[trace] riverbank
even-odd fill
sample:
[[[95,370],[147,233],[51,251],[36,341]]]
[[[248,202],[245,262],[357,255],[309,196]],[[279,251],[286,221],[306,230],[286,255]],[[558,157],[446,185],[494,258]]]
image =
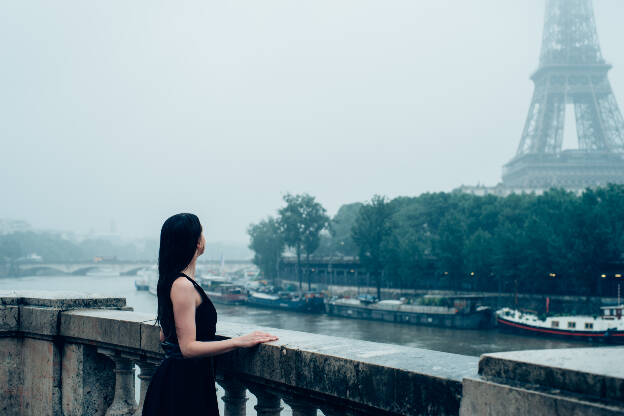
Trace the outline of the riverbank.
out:
[[[381,288],[382,299],[398,299],[403,296],[421,297],[426,295],[443,297],[462,296],[480,296],[484,298],[483,305],[496,310],[505,307],[527,309],[541,313],[546,311],[547,298],[550,312],[569,314],[598,314],[602,306],[613,305],[617,303],[617,297],[591,297],[539,294],[523,294],[488,292],[453,291],[439,290],[425,290]],[[371,286],[350,286],[321,284],[313,283],[311,288],[325,291],[331,296],[355,296],[366,293],[376,295],[376,288]],[[293,280],[280,280],[286,285],[290,284],[298,287],[298,282]],[[307,282],[304,282],[302,288],[307,289]]]

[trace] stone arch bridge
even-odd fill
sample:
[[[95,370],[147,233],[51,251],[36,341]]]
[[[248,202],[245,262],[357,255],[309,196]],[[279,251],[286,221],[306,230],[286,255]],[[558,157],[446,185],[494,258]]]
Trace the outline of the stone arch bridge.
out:
[[[88,273],[107,273],[123,275],[135,275],[141,270],[154,265],[156,263],[147,261],[135,262],[126,262],[120,261],[118,262],[50,262],[22,263],[15,265],[15,273],[20,276],[53,274],[76,275],[84,275]]]

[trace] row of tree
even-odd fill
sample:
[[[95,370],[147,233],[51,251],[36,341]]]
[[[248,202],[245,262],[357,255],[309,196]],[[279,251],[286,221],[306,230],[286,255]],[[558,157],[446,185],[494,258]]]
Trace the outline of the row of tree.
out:
[[[380,287],[467,289],[489,291],[518,291],[528,293],[557,293],[613,295],[605,292],[624,280],[619,270],[624,250],[624,185],[609,185],[602,188],[588,189],[580,195],[559,189],[553,189],[541,195],[527,194],[513,194],[506,197],[469,195],[464,193],[429,193],[414,197],[400,197],[390,200],[377,195],[364,204],[357,203],[343,206],[333,219],[329,220],[323,207],[309,195],[285,195],[286,206],[278,210],[278,218],[269,218],[250,227],[251,248],[256,254],[255,261],[268,278],[275,276],[284,247],[292,248],[298,259],[298,274],[301,283],[301,256],[320,255],[346,256],[357,255],[361,264],[373,277],[379,292]]]

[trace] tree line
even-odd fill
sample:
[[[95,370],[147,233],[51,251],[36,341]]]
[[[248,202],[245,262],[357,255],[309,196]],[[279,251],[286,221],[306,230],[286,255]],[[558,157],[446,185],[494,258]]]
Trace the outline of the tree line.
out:
[[[330,256],[356,256],[375,281],[379,296],[381,287],[466,290],[615,296],[613,288],[620,282],[624,283],[619,270],[624,246],[624,186],[611,184],[605,187],[586,190],[580,195],[560,189],[552,189],[542,194],[514,194],[504,197],[491,195],[478,196],[457,192],[426,193],[416,197],[399,197],[391,200],[382,196],[375,196],[368,202],[343,205],[332,219],[328,218],[325,209],[310,195],[285,195],[286,206],[280,209],[276,218],[271,217],[250,226],[251,248],[255,254],[255,262],[268,278],[275,277],[285,247],[292,249],[297,257],[297,273],[301,282],[301,258],[313,255]]]

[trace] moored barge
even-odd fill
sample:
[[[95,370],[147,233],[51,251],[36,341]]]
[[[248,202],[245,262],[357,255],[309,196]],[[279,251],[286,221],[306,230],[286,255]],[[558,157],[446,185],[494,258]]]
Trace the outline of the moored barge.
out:
[[[325,311],[324,297],[322,292],[297,292],[281,291],[277,293],[266,293],[258,291],[249,291],[247,299],[247,305],[282,309],[299,312],[321,313]]]
[[[351,318],[377,320],[400,323],[462,329],[470,329],[489,328],[493,326],[492,313],[490,307],[478,306],[479,297],[467,296],[446,298],[454,306],[438,306],[411,304],[407,304],[397,300],[385,300],[376,302],[363,299],[344,298],[333,300],[326,304],[328,314]]]
[[[198,277],[198,282],[212,301],[216,303],[227,304],[244,304],[247,300],[247,291],[242,285],[232,284],[229,278],[221,276],[207,276],[205,277]]]

